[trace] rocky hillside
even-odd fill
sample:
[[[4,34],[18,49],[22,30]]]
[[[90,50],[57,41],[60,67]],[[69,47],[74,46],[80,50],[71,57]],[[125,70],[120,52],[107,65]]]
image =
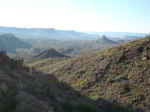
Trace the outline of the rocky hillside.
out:
[[[48,66],[43,66],[41,70],[47,72],[54,74],[55,74],[55,76],[59,78],[59,80],[63,81],[70,85],[75,89],[81,92],[81,93],[96,101],[98,106],[102,105],[101,104],[102,99],[104,99],[114,103],[118,103],[123,106],[134,109],[135,112],[149,112],[150,110],[150,87],[149,89],[150,83],[150,36],[146,37],[147,38],[137,40],[115,47],[98,52],[84,56],[79,57],[64,61],[56,64],[51,67],[50,65]],[[50,70],[49,68],[54,68]],[[126,111],[128,110],[124,111],[122,112],[128,112]]]
[[[34,70],[23,66],[23,60],[13,60],[9,58],[6,54],[6,52],[0,52],[0,112],[105,112],[101,109],[98,109],[95,105],[94,107],[95,102],[86,97],[82,96],[66,84],[58,81],[54,76],[47,75],[39,72],[37,72]]]
[[[6,33],[8,34],[1,34],[0,37],[0,50],[4,50],[12,53],[16,52],[16,49],[19,48],[29,48],[33,47],[29,44],[20,40],[15,36],[12,34]]]

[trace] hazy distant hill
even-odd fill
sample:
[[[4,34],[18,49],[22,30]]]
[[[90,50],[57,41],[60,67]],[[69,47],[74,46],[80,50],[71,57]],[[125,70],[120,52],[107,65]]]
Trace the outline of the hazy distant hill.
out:
[[[72,39],[79,40],[94,39],[98,36],[94,34],[91,34],[79,32],[68,30],[58,30],[51,28],[23,28],[7,27],[0,27],[0,33],[12,33],[21,38],[30,39],[28,38],[49,39],[53,39],[66,40],[70,39],[68,40]]]
[[[99,36],[99,37],[96,38],[98,39],[90,40],[51,40],[53,39],[42,40],[38,39],[40,40],[35,39],[31,40],[31,39],[25,41],[30,43],[32,44],[34,48],[38,48],[45,49],[54,48],[61,52],[61,53],[68,54],[76,54],[80,53],[84,51],[96,49],[101,49],[109,47],[120,44],[120,42],[114,41],[110,39],[109,38],[109,37],[104,36],[105,38]],[[32,50],[33,52],[33,49]]]
[[[1,34],[0,37],[0,50],[5,50],[9,52],[16,52],[16,49],[19,48],[29,48],[33,47],[29,44],[18,39],[15,35],[8,33],[6,34]]]
[[[108,37],[111,37],[112,39],[123,38],[121,39],[126,39],[127,36],[133,38],[132,40],[138,38],[143,37],[147,35],[146,33],[138,33],[122,32],[89,32],[85,33],[81,32],[77,32],[72,30],[59,30],[52,28],[24,28],[8,27],[0,27],[0,33],[12,33],[21,38],[28,39],[30,38],[35,39],[53,39],[64,40],[68,40],[72,39],[75,40],[84,40],[91,39],[89,40],[97,39],[99,35],[100,36],[105,35]]]
[[[96,34],[101,36],[106,35],[107,37],[113,37],[113,38],[122,38],[122,39],[126,39],[126,37],[131,37],[131,38],[135,38],[136,39],[136,38],[145,37],[147,35],[146,33],[132,33],[132,32],[91,32],[89,34]],[[135,38],[135,37],[137,37]]]

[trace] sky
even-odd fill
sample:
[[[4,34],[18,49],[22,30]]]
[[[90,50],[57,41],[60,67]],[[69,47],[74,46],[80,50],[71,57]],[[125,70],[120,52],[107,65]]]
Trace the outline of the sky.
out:
[[[53,28],[67,30],[73,30],[87,32],[134,32],[149,33],[150,31],[150,9],[149,4],[150,6],[150,0],[0,0],[0,26],[10,26],[28,28],[34,28],[32,27],[39,28]]]

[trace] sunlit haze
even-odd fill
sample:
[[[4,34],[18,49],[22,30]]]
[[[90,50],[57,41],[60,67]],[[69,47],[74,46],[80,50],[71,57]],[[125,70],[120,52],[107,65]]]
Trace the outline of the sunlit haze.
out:
[[[149,16],[150,8],[149,6],[150,2],[149,0],[0,0],[0,15],[1,13],[0,22],[0,26],[6,26],[25,27],[29,27],[27,28],[33,27],[52,28],[68,30],[73,30],[89,32],[139,32],[148,33],[150,28],[150,14]]]

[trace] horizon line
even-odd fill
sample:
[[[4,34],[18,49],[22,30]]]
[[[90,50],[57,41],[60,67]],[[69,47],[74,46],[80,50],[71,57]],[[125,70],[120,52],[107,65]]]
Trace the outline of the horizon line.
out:
[[[132,32],[128,31],[81,31],[73,29],[62,29],[51,27],[26,27],[12,26],[0,26],[2,29],[2,27],[5,28],[10,28],[23,29],[51,29],[56,30],[69,31],[81,32],[86,33],[135,33],[146,34],[150,34],[150,32],[134,32],[130,31]]]

